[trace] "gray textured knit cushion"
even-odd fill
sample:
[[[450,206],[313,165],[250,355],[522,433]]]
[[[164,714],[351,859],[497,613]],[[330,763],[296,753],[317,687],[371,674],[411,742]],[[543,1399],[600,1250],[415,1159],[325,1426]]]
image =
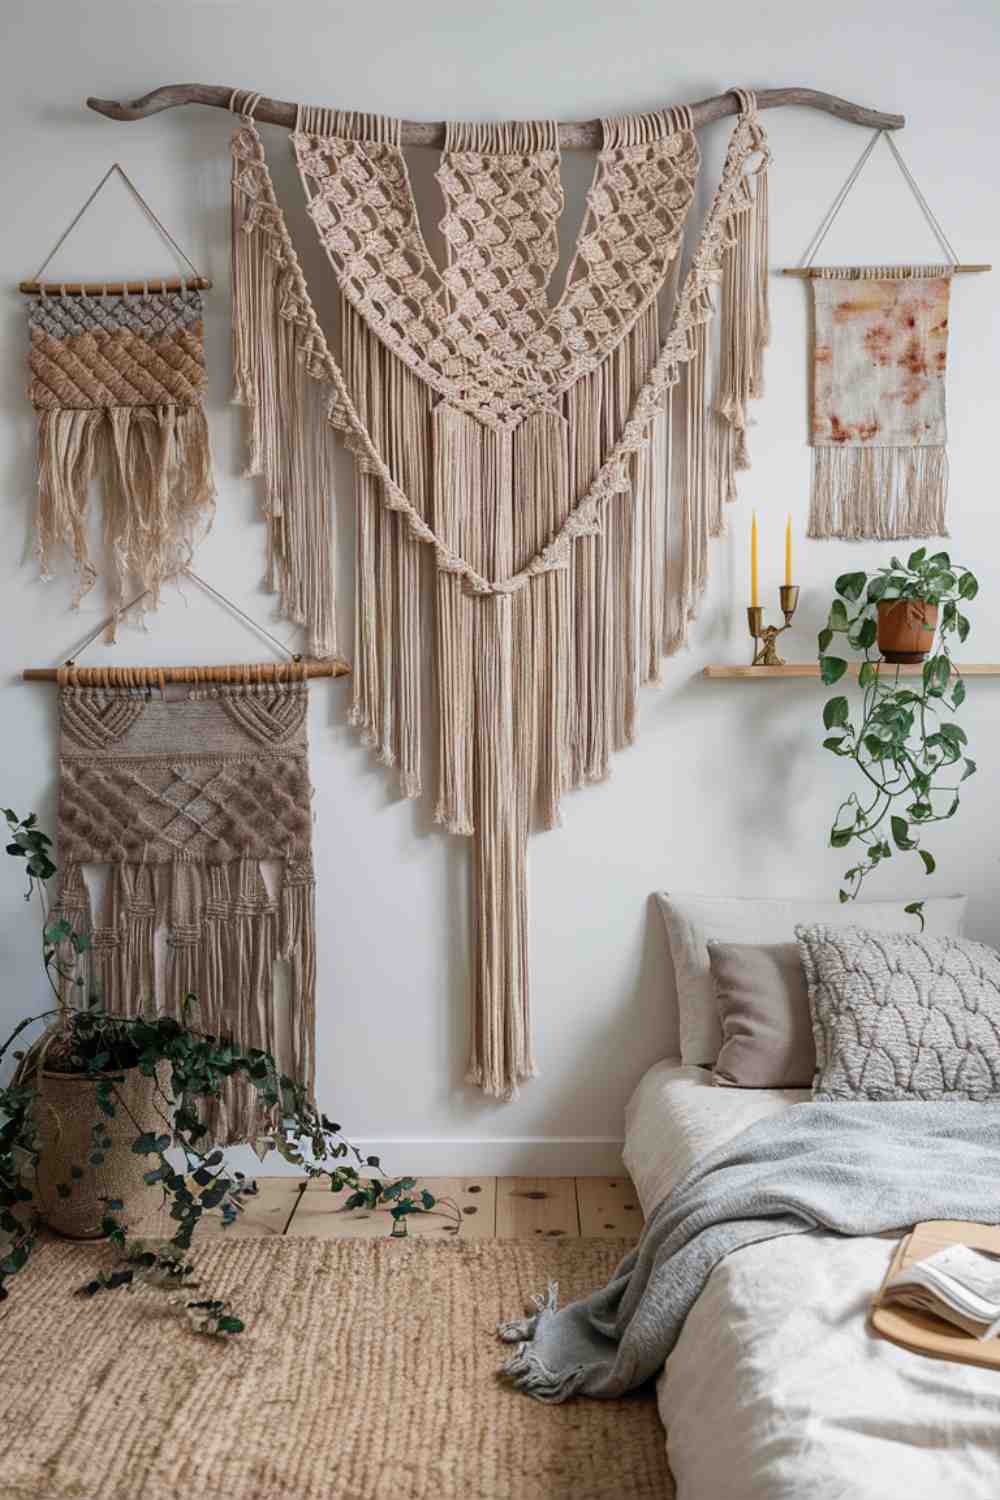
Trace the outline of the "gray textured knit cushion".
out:
[[[961,939],[885,933],[820,925],[795,928],[807,983],[817,1063],[813,1094],[818,1100],[1000,1099],[1000,954],[983,944]]]

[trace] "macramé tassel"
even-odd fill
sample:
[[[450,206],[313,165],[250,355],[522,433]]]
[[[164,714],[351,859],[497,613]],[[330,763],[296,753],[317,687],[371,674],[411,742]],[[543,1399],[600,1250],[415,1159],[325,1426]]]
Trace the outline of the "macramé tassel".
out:
[[[768,225],[767,167],[757,173],[755,192],[746,178],[741,185],[741,207],[728,221],[729,244],[724,258],[720,312],[720,361],[718,387],[713,406],[711,426],[714,495],[711,516],[711,535],[724,533],[724,506],[736,500],[735,472],[750,468],[747,434],[750,402],[763,395],[763,357],[769,338],[767,243]]]
[[[947,535],[946,514],[948,483],[948,460],[945,446],[914,447],[818,446],[813,448],[812,498],[808,536],[819,538],[902,540]]]
[[[190,563],[198,536],[210,523],[214,499],[207,421],[201,404],[190,405],[100,407],[84,409],[55,407],[39,410],[36,548],[44,580],[50,578],[52,554],[62,545],[72,555],[77,572],[74,605],[93,587],[99,572],[91,557],[88,539],[90,488],[95,479],[102,479],[104,490],[104,539],[113,563],[112,603],[117,606],[137,590],[149,594],[143,608],[156,607],[162,586]]]
[[[477,750],[475,758],[475,929],[476,933],[470,1056],[467,1079],[495,1097],[509,1099],[535,1070],[531,1049],[527,981],[527,918],[524,874],[527,834],[518,804],[514,755],[512,623],[512,599],[502,593],[477,601],[475,678]]]
[[[234,400],[248,409],[248,453],[246,474],[264,479],[264,513],[267,524],[266,587],[278,593],[282,615],[305,630],[309,653],[323,658],[337,652],[334,585],[333,474],[334,434],[325,417],[333,391],[310,374],[310,336],[293,317],[295,284],[267,221],[243,193],[234,168],[232,230]]]
[[[420,604],[420,547],[399,516],[383,506],[382,481],[356,452],[355,485],[357,520],[354,696],[350,716],[382,764],[398,766],[403,797],[415,798],[421,792],[421,685],[423,638]],[[360,414],[420,511],[427,506],[431,463],[430,396],[425,386],[373,335],[346,299],[342,300],[344,370]]]

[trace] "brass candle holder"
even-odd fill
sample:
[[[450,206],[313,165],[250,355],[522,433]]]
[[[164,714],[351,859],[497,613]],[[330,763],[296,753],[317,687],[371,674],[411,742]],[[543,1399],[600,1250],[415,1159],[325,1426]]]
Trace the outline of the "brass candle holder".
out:
[[[764,626],[764,611],[762,606],[750,606],[747,610],[749,631],[757,645],[752,662],[752,666],[785,666],[785,662],[777,653],[775,642],[779,635],[790,628],[799,599],[799,585],[784,585],[779,587],[779,600],[785,623],[782,627]]]

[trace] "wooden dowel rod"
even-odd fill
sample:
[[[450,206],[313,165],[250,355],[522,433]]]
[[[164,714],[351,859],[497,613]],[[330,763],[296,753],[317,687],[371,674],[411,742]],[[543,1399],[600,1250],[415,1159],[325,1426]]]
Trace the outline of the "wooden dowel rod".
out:
[[[824,268],[816,267],[796,267],[792,268],[783,268],[781,275],[812,279],[817,278],[823,273]],[[991,264],[957,264],[951,268],[954,274],[967,274],[991,272],[993,268]],[[828,269],[837,270],[836,266]]]
[[[213,284],[210,278],[192,277],[183,281],[178,278],[152,278],[142,281],[103,283],[64,283],[25,281],[19,283],[18,289],[22,294],[56,296],[61,295],[97,297],[102,294],[121,295],[126,292],[132,295],[142,295],[145,291],[156,292],[177,292],[185,288],[193,290],[210,290]]]
[[[68,663],[60,667],[26,668],[21,679],[30,682],[53,682],[84,686],[158,686],[162,683],[222,683],[237,684],[340,677],[350,674],[349,664],[339,658],[323,659],[306,659],[296,662],[273,662],[211,666],[137,667],[107,666],[78,666]]]
[[[164,110],[194,103],[228,110],[234,91],[231,87],[194,84],[161,86],[138,99],[122,102],[91,97],[86,100],[88,108],[117,121],[129,122],[146,118]],[[806,88],[792,88],[758,90],[757,101],[761,110],[787,106],[799,106],[824,111],[846,121],[869,129],[898,130],[905,126],[905,116],[877,111],[829,94]],[[598,149],[602,144],[601,121],[559,123],[559,144],[562,149]],[[732,91],[700,101],[690,106],[696,128],[739,112],[738,98]],[[444,147],[445,123],[401,121],[401,142],[409,146]],[[261,96],[253,117],[263,122],[294,128],[298,108],[297,104]]]

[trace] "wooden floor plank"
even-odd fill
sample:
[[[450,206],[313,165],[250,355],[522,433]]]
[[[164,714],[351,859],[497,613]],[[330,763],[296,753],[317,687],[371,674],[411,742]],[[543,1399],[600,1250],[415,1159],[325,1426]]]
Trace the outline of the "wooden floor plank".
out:
[[[244,1210],[233,1224],[226,1229],[218,1212],[208,1212],[199,1224],[196,1235],[225,1233],[232,1236],[247,1237],[281,1234],[296,1205],[298,1179],[291,1177],[257,1178],[259,1192],[244,1199]],[[134,1237],[149,1238],[169,1238],[176,1230],[176,1222],[169,1217],[169,1206],[160,1207],[130,1231]]]
[[[321,1180],[313,1180],[303,1195],[288,1231],[289,1235],[322,1237],[381,1238],[391,1233],[392,1221],[388,1209],[347,1211],[341,1206],[349,1195],[349,1190],[333,1195]],[[461,1213],[461,1236],[466,1239],[486,1239],[494,1237],[496,1210],[496,1180],[488,1177],[453,1178],[419,1178],[416,1192],[425,1186],[437,1200],[450,1199]],[[408,1217],[408,1232],[413,1235],[444,1238],[450,1235],[449,1225],[455,1222],[454,1215],[443,1208]]]
[[[497,1238],[533,1238],[537,1236],[559,1236],[580,1237],[574,1180],[570,1178],[547,1178],[510,1177],[497,1180]]]
[[[581,1235],[585,1237],[632,1236],[638,1237],[642,1227],[643,1219],[634,1187],[627,1174],[608,1178],[576,1178],[576,1186]]]
[[[627,1174],[604,1178],[455,1177],[418,1179],[418,1188],[426,1186],[437,1199],[450,1199],[460,1211],[462,1239],[637,1236],[643,1223],[637,1195]],[[348,1191],[333,1196],[320,1180],[310,1182],[301,1194],[298,1185],[306,1179],[284,1176],[257,1178],[259,1192],[246,1200],[246,1208],[237,1221],[225,1231],[218,1213],[207,1214],[197,1234],[224,1232],[241,1237],[287,1233],[299,1236],[381,1238],[393,1227],[388,1210],[343,1210]],[[454,1217],[443,1210],[409,1218],[410,1234],[445,1238]],[[176,1226],[162,1206],[131,1231],[136,1238],[169,1238]]]

